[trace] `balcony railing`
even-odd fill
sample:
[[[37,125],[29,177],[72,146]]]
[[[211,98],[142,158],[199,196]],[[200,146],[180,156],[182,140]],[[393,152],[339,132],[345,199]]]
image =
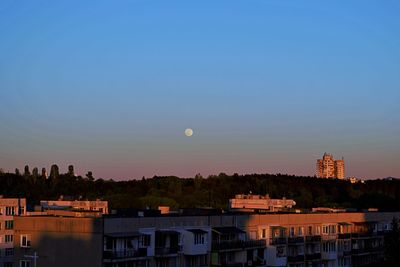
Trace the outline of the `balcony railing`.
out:
[[[351,237],[351,233],[342,233],[338,234],[338,239],[350,239]]]
[[[372,232],[360,232],[358,233],[352,233],[351,236],[353,238],[370,238],[375,237]]]
[[[224,250],[239,249],[254,248],[259,247],[261,248],[266,246],[266,244],[265,240],[246,240],[248,241],[240,240],[236,240],[234,241],[224,241],[220,242],[214,241],[212,244],[212,250],[216,251],[217,250]]]
[[[224,263],[220,266],[233,267],[243,267],[243,263]]]
[[[296,256],[288,256],[287,259],[288,257],[288,262],[292,263],[299,262],[304,262],[305,258],[304,259],[304,255],[298,255]]]
[[[270,241],[270,245],[278,245],[287,244],[287,239],[284,237],[280,237],[276,238],[271,238]]]
[[[305,258],[307,261],[320,260],[321,258],[321,253],[313,253],[311,254],[306,254]]]
[[[168,255],[172,254],[176,254],[180,251],[180,247],[178,246],[174,246],[172,247],[156,247],[155,250],[155,255],[158,256]]]
[[[358,254],[362,254],[376,252],[382,252],[384,251],[384,247],[380,246],[376,247],[362,248],[357,249],[353,249],[351,250],[351,254],[355,255]]]
[[[316,235],[312,236],[306,236],[306,242],[309,243],[314,243],[321,242],[321,236],[319,235]]]
[[[140,248],[137,250],[130,249],[118,251],[104,251],[103,256],[104,259],[120,259],[129,258],[142,257],[146,257],[147,255],[147,249],[145,248]]]
[[[304,242],[304,237],[289,237],[288,240],[288,244],[303,244]]]

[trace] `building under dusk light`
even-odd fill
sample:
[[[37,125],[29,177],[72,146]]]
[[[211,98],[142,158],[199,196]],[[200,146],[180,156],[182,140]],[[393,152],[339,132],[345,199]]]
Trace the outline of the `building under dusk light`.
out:
[[[276,266],[301,267],[309,266],[318,267],[350,267],[365,266],[382,260],[384,256],[384,234],[390,231],[392,218],[400,216],[398,212],[377,212],[290,214],[233,214],[190,216],[163,215],[150,217],[119,217],[86,213],[59,211],[63,213],[34,216],[19,216],[15,218],[15,232],[14,243],[15,249],[14,266],[34,266],[36,260],[37,266],[46,267],[88,266],[99,267],[216,267],[220,266],[245,267],[255,266],[262,267]]]
[[[281,198],[283,199],[271,199],[268,195],[264,196],[258,195],[251,195],[239,194],[234,196],[236,197],[229,200],[229,208],[232,210],[238,209],[243,210],[260,210],[273,212],[286,210],[291,208],[296,205],[295,201],[291,199]]]
[[[333,156],[330,154],[324,153],[323,157],[322,158],[317,160],[316,169],[316,173],[317,177],[322,178],[333,178],[344,179],[345,177],[345,170],[344,159],[338,160],[334,160]]]

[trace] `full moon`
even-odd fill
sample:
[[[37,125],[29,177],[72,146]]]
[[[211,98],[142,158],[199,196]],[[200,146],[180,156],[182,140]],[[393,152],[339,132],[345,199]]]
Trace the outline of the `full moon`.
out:
[[[188,138],[189,137],[193,135],[193,130],[191,128],[187,128],[186,130],[185,128],[185,134]]]

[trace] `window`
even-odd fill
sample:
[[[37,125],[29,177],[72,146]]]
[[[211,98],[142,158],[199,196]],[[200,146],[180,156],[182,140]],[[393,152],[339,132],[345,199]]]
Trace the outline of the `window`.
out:
[[[320,235],[321,234],[321,230],[320,226],[317,226],[316,225],[315,230],[316,235]]]
[[[194,237],[194,244],[204,244],[204,235],[202,234],[195,234]]]
[[[304,232],[304,227],[299,227],[298,230],[298,236],[303,236]]]
[[[261,238],[264,239],[266,238],[266,229],[262,229],[261,234]]]
[[[308,226],[308,235],[312,235],[312,226]]]
[[[28,260],[20,260],[20,264],[19,267],[30,267],[30,261]]]
[[[336,234],[336,225],[324,225],[323,228],[323,234],[327,235]]]
[[[5,235],[5,243],[12,243],[13,241],[13,235]]]
[[[14,215],[15,215],[15,207],[11,207],[10,206],[6,207],[6,214],[7,216]]]
[[[4,267],[13,267],[13,263],[11,262],[5,262],[4,265]]]
[[[146,247],[150,246],[151,240],[151,236],[149,235],[142,235],[141,238],[141,246]]]
[[[12,248],[6,248],[5,251],[5,256],[13,256],[14,254],[14,249]]]
[[[21,235],[21,247],[30,247],[31,245],[31,236],[29,235]]]
[[[289,233],[290,237],[293,237],[295,235],[295,231],[294,227],[290,227]]]
[[[5,221],[5,229],[13,229],[13,221],[12,220],[9,220]]]
[[[323,251],[326,252],[335,252],[336,250],[336,243],[334,242],[325,242],[321,245],[323,245]]]

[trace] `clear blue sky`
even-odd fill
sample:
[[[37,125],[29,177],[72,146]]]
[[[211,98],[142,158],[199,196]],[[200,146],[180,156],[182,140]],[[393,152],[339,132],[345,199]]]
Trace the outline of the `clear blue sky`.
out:
[[[220,173],[285,173],[314,176],[316,159],[327,151],[337,158],[346,157],[346,176],[369,178],[392,176],[400,177],[400,3],[396,1],[307,1],[257,0],[153,1],[147,0],[111,1],[27,1],[1,0],[0,9],[0,167],[9,172],[26,165],[48,168],[56,162],[64,172],[70,163],[83,175],[90,169],[96,177],[122,179],[148,177],[156,175],[194,176],[197,172],[206,175]],[[185,138],[184,131],[188,127],[194,128],[194,136]]]

